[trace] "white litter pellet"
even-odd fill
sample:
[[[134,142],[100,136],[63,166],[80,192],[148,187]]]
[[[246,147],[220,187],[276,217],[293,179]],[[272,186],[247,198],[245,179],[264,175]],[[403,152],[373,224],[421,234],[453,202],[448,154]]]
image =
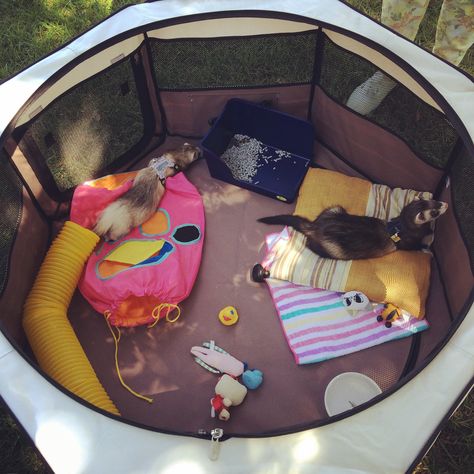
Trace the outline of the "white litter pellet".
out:
[[[277,149],[276,151],[275,149],[276,154],[280,157],[278,158],[281,159],[287,157],[285,158],[290,158],[292,156],[291,153],[290,153],[286,151]]]
[[[221,157],[230,170],[234,179],[251,182],[257,173],[258,169],[272,162],[273,163],[292,156],[291,153],[281,150],[275,150],[277,157],[268,156],[268,147],[258,140],[243,134],[235,134],[231,139],[228,147]],[[275,165],[272,171],[276,171]]]

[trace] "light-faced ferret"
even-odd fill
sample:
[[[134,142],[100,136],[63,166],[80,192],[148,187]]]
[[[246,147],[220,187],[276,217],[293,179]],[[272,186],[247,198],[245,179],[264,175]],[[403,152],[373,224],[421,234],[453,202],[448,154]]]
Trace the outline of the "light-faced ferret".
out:
[[[152,159],[147,167],[138,171],[134,179],[132,187],[123,195],[105,208],[99,216],[93,231],[106,240],[117,240],[127,234],[134,228],[146,222],[156,210],[165,190],[165,182],[167,178],[186,168],[200,156],[200,148],[186,143],[181,147],[168,151],[158,158]]]
[[[363,259],[379,257],[399,249],[404,250],[420,250],[429,247],[433,237],[433,232],[430,223],[446,212],[448,205],[444,202],[433,200],[415,200],[404,207],[398,217],[387,222],[381,219],[348,214],[343,207],[337,206],[325,210],[313,221],[294,215],[284,215],[265,217],[257,220],[264,223],[287,225],[302,233],[307,237],[306,246],[312,251],[322,257],[343,260]]]

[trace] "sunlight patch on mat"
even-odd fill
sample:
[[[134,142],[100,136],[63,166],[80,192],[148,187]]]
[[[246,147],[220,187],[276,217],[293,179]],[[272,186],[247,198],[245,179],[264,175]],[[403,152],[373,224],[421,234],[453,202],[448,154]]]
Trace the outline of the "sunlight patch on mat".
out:
[[[311,433],[306,433],[301,436],[299,441],[293,446],[292,451],[292,455],[294,460],[299,463],[306,463],[311,461],[315,459],[319,453],[320,447],[315,435]]]
[[[77,418],[68,414],[57,412],[47,414],[47,418],[43,421],[38,421],[38,428],[35,437],[35,444],[45,456],[52,467],[58,472],[80,473],[84,471],[89,462],[89,453],[93,452],[87,433],[81,428]]]

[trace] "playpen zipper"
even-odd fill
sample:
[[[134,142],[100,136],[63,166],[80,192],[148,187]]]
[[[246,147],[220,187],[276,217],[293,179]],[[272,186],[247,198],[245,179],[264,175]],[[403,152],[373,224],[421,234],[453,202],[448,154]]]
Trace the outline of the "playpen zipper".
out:
[[[210,431],[211,437],[211,445],[209,455],[209,459],[213,461],[217,460],[219,456],[220,449],[220,445],[219,442],[222,437],[224,433],[223,429],[221,428],[215,428]]]

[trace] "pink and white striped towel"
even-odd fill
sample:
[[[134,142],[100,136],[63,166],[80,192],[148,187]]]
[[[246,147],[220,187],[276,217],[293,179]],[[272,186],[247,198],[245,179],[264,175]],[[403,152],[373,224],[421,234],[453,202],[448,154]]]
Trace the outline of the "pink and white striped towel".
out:
[[[370,309],[359,312],[354,316],[350,315],[343,304],[341,297],[342,293],[298,285],[290,282],[269,278],[265,280],[271,293],[284,333],[297,364],[308,364],[326,360],[354,352],[389,341],[406,337],[422,331],[430,327],[425,319],[420,320],[404,312],[401,318],[393,322],[391,329],[384,326],[384,322],[377,322],[377,315],[381,312],[383,305],[374,303]],[[268,236],[267,243],[270,250],[272,240],[272,236]]]
[[[282,325],[284,333],[297,364],[308,364],[322,361],[354,352],[389,341],[410,336],[430,327],[425,319],[419,320],[407,314],[393,322],[391,329],[386,327],[383,322],[378,322],[376,318],[384,305],[376,304],[369,311],[362,311],[353,316],[348,313],[342,302],[341,293],[297,285],[292,283],[273,279],[265,279],[269,288]]]

